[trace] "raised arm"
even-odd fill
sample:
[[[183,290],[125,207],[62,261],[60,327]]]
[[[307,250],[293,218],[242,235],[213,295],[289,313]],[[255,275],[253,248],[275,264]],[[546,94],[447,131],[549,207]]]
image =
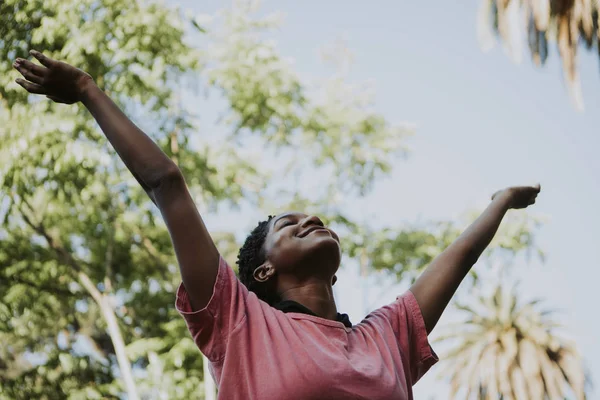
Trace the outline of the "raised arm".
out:
[[[30,93],[45,95],[50,99],[59,103],[71,104],[81,101],[94,117],[109,141],[125,164],[159,209],[167,225],[175,250],[180,267],[183,282],[189,294],[190,300],[194,309],[201,309],[206,305],[211,297],[219,263],[219,254],[199,214],[179,169],[146,134],[130,121],[109,97],[97,87],[90,75],[68,64],[51,59],[36,51],[31,51],[32,55],[39,60],[42,66],[33,63],[27,60],[17,59],[13,65],[26,80],[20,79],[16,81]]]
[[[534,203],[536,197],[540,190],[540,185],[532,187],[513,187],[497,192],[492,198],[492,202],[473,224],[464,232],[430,264],[410,289],[420,306],[428,334],[433,329],[450,300],[466,275],[485,249],[490,243],[498,229],[503,218],[509,209],[515,209],[524,208]]]

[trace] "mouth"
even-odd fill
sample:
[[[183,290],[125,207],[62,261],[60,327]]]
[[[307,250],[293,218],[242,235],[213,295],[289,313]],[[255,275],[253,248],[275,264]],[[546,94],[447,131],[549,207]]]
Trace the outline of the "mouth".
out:
[[[303,238],[315,231],[324,231],[328,233],[329,233],[329,230],[321,226],[314,226],[312,227],[307,229],[299,234],[298,237]]]

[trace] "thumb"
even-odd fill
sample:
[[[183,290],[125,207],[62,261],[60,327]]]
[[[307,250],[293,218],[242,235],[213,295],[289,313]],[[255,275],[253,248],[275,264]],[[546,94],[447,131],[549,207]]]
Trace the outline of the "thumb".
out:
[[[532,187],[538,191],[536,192],[540,192],[541,188],[541,187],[540,183],[538,183]]]

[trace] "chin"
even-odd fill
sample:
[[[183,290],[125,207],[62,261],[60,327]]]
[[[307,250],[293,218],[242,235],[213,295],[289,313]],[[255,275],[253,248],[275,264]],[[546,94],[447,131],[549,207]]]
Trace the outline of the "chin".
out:
[[[319,264],[323,263],[328,265],[335,264],[336,266],[336,271],[340,263],[341,259],[341,251],[340,244],[333,237],[329,236],[330,237],[323,237],[316,240],[310,252],[312,257],[316,257],[315,261],[318,260]]]

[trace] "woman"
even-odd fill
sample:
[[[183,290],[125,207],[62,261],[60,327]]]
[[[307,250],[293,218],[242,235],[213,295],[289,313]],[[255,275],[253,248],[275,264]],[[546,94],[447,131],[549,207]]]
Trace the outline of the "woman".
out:
[[[44,95],[56,102],[70,104],[81,101],[92,114],[124,162],[160,210],[169,230],[180,267],[183,282],[177,293],[176,307],[185,319],[196,344],[209,359],[211,371],[219,387],[219,399],[412,399],[412,386],[438,359],[426,340],[462,280],[492,239],[505,213],[512,208],[524,208],[533,203],[541,187],[515,187],[496,192],[488,208],[457,240],[437,257],[408,291],[390,304],[372,312],[359,324],[353,326],[345,315],[338,313],[332,291],[341,257],[339,237],[317,217],[300,213],[285,213],[261,222],[246,239],[238,258],[240,281],[219,254],[197,210],[180,171],[152,140],[136,127],[96,85],[91,77],[79,69],[32,51],[32,55],[40,61],[41,66],[19,58],[13,66],[25,77],[16,81],[29,92]]]

